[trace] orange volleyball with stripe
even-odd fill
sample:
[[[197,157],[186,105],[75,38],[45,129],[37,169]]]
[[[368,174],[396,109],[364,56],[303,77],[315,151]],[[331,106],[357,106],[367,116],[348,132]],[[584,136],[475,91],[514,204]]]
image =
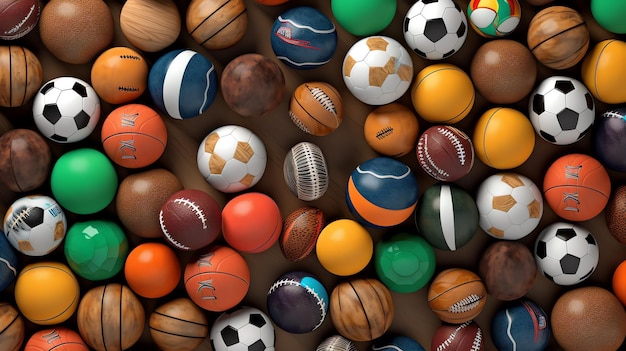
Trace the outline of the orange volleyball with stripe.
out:
[[[352,214],[356,220],[365,225],[382,228],[394,226],[400,224],[410,217],[413,212],[418,200],[418,185],[417,180],[410,167],[395,159],[387,157],[375,157],[357,166],[349,178],[346,191],[346,202]]]

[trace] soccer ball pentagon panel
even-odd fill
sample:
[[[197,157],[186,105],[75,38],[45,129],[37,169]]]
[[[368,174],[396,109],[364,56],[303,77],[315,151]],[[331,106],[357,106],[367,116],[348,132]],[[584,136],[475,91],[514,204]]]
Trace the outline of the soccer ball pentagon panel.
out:
[[[10,206],[5,215],[4,220],[4,232],[8,240],[15,249],[24,254],[30,256],[43,256],[51,252],[60,245],[66,233],[67,223],[65,215],[59,204],[53,199],[47,196],[41,195],[32,195],[19,198]]]
[[[228,125],[217,128],[207,135],[201,143],[198,150],[197,157],[198,168],[209,184],[220,191],[228,193],[238,192],[254,186],[261,178],[265,170],[267,159],[266,149],[261,139],[245,127],[234,125]]]
[[[52,140],[61,143],[70,143],[82,140],[89,136],[98,124],[100,113],[100,101],[94,89],[87,83],[77,78],[71,77],[61,77],[50,80],[43,85],[33,99],[33,115],[36,126],[43,135]]]
[[[241,306],[232,311],[223,313],[216,319],[211,328],[210,335],[210,340],[213,350],[218,351],[274,351],[275,335],[275,331],[271,321],[267,315],[257,308],[246,306]]]
[[[567,286],[577,284],[587,279],[596,269],[599,259],[599,250],[597,242],[594,237],[588,230],[581,226],[569,223],[562,222],[558,222],[550,225],[543,229],[535,241],[534,252],[538,267],[544,276],[548,279],[559,285]]]
[[[382,105],[390,103],[400,98],[408,89],[413,78],[413,64],[409,53],[400,43],[391,38],[383,36],[370,36],[357,41],[348,51],[344,59],[342,68],[344,81],[347,87],[355,97],[366,104],[375,105]]]
[[[595,106],[593,98],[588,89],[579,80],[563,76],[552,76],[543,80],[531,94],[529,101],[529,116],[535,131],[545,140],[556,145],[566,145],[571,144],[583,138],[592,127],[595,117]]]
[[[439,60],[447,58],[451,56],[461,48],[467,36],[467,19],[459,6],[452,0],[418,0],[406,13],[403,24],[403,31],[405,40],[407,44],[415,53],[424,58],[432,60]]]
[[[470,24],[475,31],[479,34],[486,37],[500,37],[508,35],[514,31],[520,22],[521,16],[521,7],[518,0],[470,0],[467,11]]]
[[[479,226],[487,233],[493,237],[499,239],[515,240],[520,239],[531,233],[540,222],[543,212],[543,199],[540,191],[533,181],[526,177],[515,173],[497,173],[486,178],[479,186],[476,199],[479,213]]]

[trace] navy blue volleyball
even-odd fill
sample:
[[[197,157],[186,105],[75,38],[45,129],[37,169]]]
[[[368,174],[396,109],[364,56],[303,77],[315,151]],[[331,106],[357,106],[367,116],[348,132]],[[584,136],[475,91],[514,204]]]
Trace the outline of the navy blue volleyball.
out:
[[[346,192],[346,201],[349,209],[356,220],[363,224],[373,227],[381,228],[399,225],[412,215],[418,201],[418,185],[417,180],[410,167],[398,160],[388,157],[375,157],[360,164],[352,173],[348,181]]]
[[[277,58],[292,68],[301,69],[312,69],[323,65],[330,61],[337,47],[337,35],[335,26],[330,19],[317,9],[306,6],[293,8],[281,14],[274,22],[271,34],[271,46]]]
[[[176,119],[186,119],[199,116],[209,108],[217,95],[218,87],[217,73],[212,62],[202,55],[192,50],[175,50],[165,54],[156,61],[150,70],[148,80],[148,88],[153,101],[159,109]]]
[[[415,340],[409,337],[400,335],[394,336],[387,336],[376,340],[370,349],[377,351],[425,351],[422,345]]]
[[[540,306],[528,299],[522,299],[514,302],[498,310],[493,317],[491,324],[491,328],[492,340],[497,349],[501,351],[511,351],[519,349],[523,346],[523,349],[529,351],[538,351],[545,350],[550,340],[551,332],[547,315]]]
[[[4,233],[0,230],[0,291],[2,291],[12,284],[15,279],[17,275],[18,256],[11,246]]]

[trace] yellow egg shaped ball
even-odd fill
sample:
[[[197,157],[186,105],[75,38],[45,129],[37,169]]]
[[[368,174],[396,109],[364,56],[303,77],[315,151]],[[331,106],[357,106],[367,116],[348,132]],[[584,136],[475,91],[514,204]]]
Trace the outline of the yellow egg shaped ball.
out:
[[[626,80],[626,42],[614,39],[608,39],[600,42],[591,50],[587,54],[582,63],[581,70],[583,81],[595,98],[609,104],[618,104],[626,102],[626,90],[623,85]]]
[[[496,107],[490,109],[483,113],[477,122],[474,131],[473,140],[476,154],[482,162],[491,167],[498,169],[510,169],[521,165],[529,158],[534,148],[535,140],[535,135],[533,127],[530,121],[523,113],[511,108]]]
[[[371,236],[367,230],[356,221],[349,219],[339,219],[330,223],[323,229],[319,235],[316,246],[316,251],[317,257],[322,266],[328,271],[333,274],[341,276],[349,276],[357,273],[367,266],[373,254],[373,241]]]
[[[16,304],[23,316],[32,322],[41,325],[50,325],[62,323],[72,316],[78,305],[80,293],[79,283],[69,267],[62,263],[49,261],[34,263],[25,266],[17,278],[14,291]]]
[[[425,120],[432,123],[437,123],[454,124],[466,117],[473,107],[475,99],[475,89],[469,75],[455,65],[444,63],[428,65],[418,73],[411,90],[411,96],[413,105],[417,113]]]

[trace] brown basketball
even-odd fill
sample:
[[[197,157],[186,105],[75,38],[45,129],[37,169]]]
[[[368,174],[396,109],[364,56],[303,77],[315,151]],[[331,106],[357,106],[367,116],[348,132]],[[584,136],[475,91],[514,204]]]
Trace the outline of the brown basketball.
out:
[[[370,341],[381,336],[390,328],[394,315],[394,305],[390,291],[383,283],[378,280],[370,278],[359,278],[341,282],[333,289],[330,299],[330,313],[333,324],[339,333],[349,339],[356,341]]]
[[[173,0],[127,0],[122,7],[120,14],[120,28],[125,38],[134,46],[142,51],[151,52],[159,51],[174,43],[179,36],[181,29],[181,20],[178,8]]]
[[[532,287],[534,283],[537,271],[537,267],[534,255],[527,246],[517,241],[497,241],[489,246],[484,252],[479,264],[479,274],[483,281],[489,294],[497,299],[505,301],[510,301],[523,297]]]
[[[582,60],[586,53],[589,46],[590,36],[588,29],[583,18],[578,12],[571,8],[563,6],[550,6],[539,11],[531,20],[529,24],[527,36],[527,43],[529,48],[536,59],[549,68],[558,69],[566,69],[572,67]]]
[[[5,302],[0,302],[0,343],[2,350],[13,351],[21,350],[20,349],[24,341],[25,333],[25,327],[23,319],[15,307]]]
[[[330,84],[323,82],[308,82],[300,85],[295,89],[292,95],[288,112],[291,119],[300,129],[306,133],[318,136],[324,136],[329,134],[339,127],[343,119],[343,101],[338,91]]]
[[[192,0],[189,4],[186,15],[186,22],[187,30],[195,41],[209,50],[228,48],[242,39],[247,29],[248,19],[247,9],[244,0],[231,0],[227,1],[217,0]]]
[[[13,191],[18,192],[24,192],[38,188],[47,180],[49,174],[51,162],[51,151],[49,146],[40,134],[29,129],[13,129],[3,134],[0,138],[0,181]]]
[[[145,320],[144,309],[140,301],[127,286],[116,283],[111,283],[95,287],[86,292],[80,302],[77,312],[77,324],[80,335],[90,347],[98,351],[121,351],[129,348],[137,342],[141,336],[144,328]]]
[[[24,105],[36,94],[42,83],[42,67],[38,58],[29,49],[19,46],[0,46],[0,106],[7,107],[15,107]]]
[[[375,108],[372,112],[367,115],[364,124],[364,133],[365,139],[369,146],[375,151],[386,156],[397,157],[404,156],[414,149],[418,138],[419,130],[419,122],[414,112],[407,107],[399,103],[392,103]]]
[[[149,328],[152,339],[159,349],[165,351],[183,351],[192,350],[199,346],[207,336],[209,331],[208,321],[203,311],[188,298],[182,297],[165,303],[154,310],[151,314],[149,320]]]
[[[610,198],[605,211],[606,222],[610,233],[619,243],[626,244],[626,185],[622,185],[616,189]]]
[[[474,148],[472,142],[468,136],[461,130],[451,126],[441,125],[435,125],[424,131],[418,140],[416,151],[418,161],[420,166],[428,175],[437,180],[442,181],[455,181],[460,179],[470,172],[474,163]]]
[[[59,60],[72,64],[83,64],[88,62],[97,54],[110,45],[114,37],[114,24],[112,14],[106,3],[101,0],[52,0],[43,7],[39,23],[40,36],[45,47]]]
[[[307,206],[299,208],[288,215],[284,221],[282,232],[279,242],[281,251],[286,259],[295,262],[303,259],[309,256],[315,247],[319,235],[325,224],[323,211],[319,208]]]
[[[460,324],[477,317],[485,306],[487,294],[485,287],[480,277],[471,271],[459,268],[450,268],[439,273],[433,280],[428,291],[428,303],[433,312],[444,322]]]

